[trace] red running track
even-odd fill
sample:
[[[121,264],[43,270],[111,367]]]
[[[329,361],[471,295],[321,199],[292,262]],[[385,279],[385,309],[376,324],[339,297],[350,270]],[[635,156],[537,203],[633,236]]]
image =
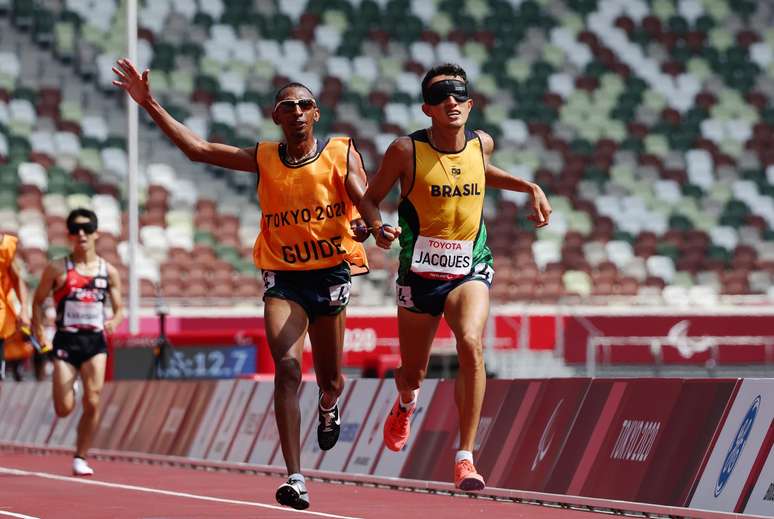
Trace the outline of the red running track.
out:
[[[572,519],[598,515],[590,512],[484,499],[479,499],[312,481],[307,482],[312,505],[309,510],[301,512],[278,506],[273,498],[275,489],[283,481],[279,478],[230,472],[209,471],[118,461],[89,460],[97,474],[90,478],[74,478],[69,475],[71,457],[60,454],[37,455],[0,451],[0,519],[11,517],[26,519],[185,518],[241,518],[284,519],[296,517],[387,519],[422,518],[444,519],[485,517],[489,519],[509,518]]]

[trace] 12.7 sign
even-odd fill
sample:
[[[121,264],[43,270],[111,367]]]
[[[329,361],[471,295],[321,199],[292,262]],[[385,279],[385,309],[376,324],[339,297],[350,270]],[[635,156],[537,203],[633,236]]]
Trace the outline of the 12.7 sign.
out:
[[[192,347],[175,348],[170,354],[166,366],[157,366],[159,378],[178,379],[234,378],[255,373],[256,361],[255,346],[237,346],[235,347],[206,347],[202,348]]]

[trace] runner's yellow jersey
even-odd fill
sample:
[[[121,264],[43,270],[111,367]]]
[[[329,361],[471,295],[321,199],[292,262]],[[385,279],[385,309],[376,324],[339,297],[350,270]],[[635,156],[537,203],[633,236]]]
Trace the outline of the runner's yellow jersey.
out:
[[[280,144],[276,142],[258,143],[256,154],[259,177],[257,193],[262,212],[261,229],[253,250],[254,263],[258,268],[267,270],[302,271],[329,268],[345,262],[349,263],[353,275],[365,273],[369,269],[363,245],[353,239],[349,221],[361,217],[350,199],[345,186],[348,170],[348,155],[353,145],[351,139],[344,137],[329,138],[314,156],[298,165],[290,165],[280,156]]]
[[[14,287],[10,274],[14,258],[17,247],[18,239],[5,233],[0,241],[0,338],[6,338],[12,335],[16,328],[16,320],[17,318],[14,306],[10,299],[10,294]]]
[[[485,187],[485,167],[482,144],[477,134],[466,130],[466,143],[462,150],[454,153],[440,152],[431,145],[426,130],[420,130],[410,135],[414,149],[414,180],[399,207],[399,219],[403,232],[400,236],[401,251],[400,262],[400,273],[403,277],[409,270],[423,277],[435,279],[453,279],[462,277],[470,273],[475,265],[484,262],[491,263],[491,253],[486,245],[486,232],[483,221],[483,211]]]

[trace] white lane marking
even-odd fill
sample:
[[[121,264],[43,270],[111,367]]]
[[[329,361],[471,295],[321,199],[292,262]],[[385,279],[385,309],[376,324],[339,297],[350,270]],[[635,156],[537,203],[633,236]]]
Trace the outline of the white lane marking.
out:
[[[36,517],[5,511],[1,510],[0,511],[0,515],[2,515],[16,518],[21,519],[41,519]]]
[[[214,502],[263,508],[291,513],[303,514],[334,519],[365,519],[360,517],[340,515],[292,509],[285,507],[256,502],[214,497],[188,493],[171,491],[132,485],[114,483],[89,479],[70,477],[47,473],[28,471],[4,467],[0,467],[0,474],[7,474],[23,476],[33,476],[52,480],[127,490],[178,497]]]

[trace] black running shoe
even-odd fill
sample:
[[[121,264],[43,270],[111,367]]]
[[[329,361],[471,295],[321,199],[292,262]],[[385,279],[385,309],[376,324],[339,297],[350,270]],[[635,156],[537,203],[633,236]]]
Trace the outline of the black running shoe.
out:
[[[281,485],[276,492],[276,501],[282,505],[291,507],[298,510],[304,510],[308,508],[310,504],[308,493],[304,482],[298,479],[289,478],[287,482]]]
[[[318,444],[321,450],[326,451],[332,449],[338,441],[340,430],[340,416],[337,402],[333,409],[329,411],[323,411],[318,400],[318,408],[319,422],[317,432]]]

